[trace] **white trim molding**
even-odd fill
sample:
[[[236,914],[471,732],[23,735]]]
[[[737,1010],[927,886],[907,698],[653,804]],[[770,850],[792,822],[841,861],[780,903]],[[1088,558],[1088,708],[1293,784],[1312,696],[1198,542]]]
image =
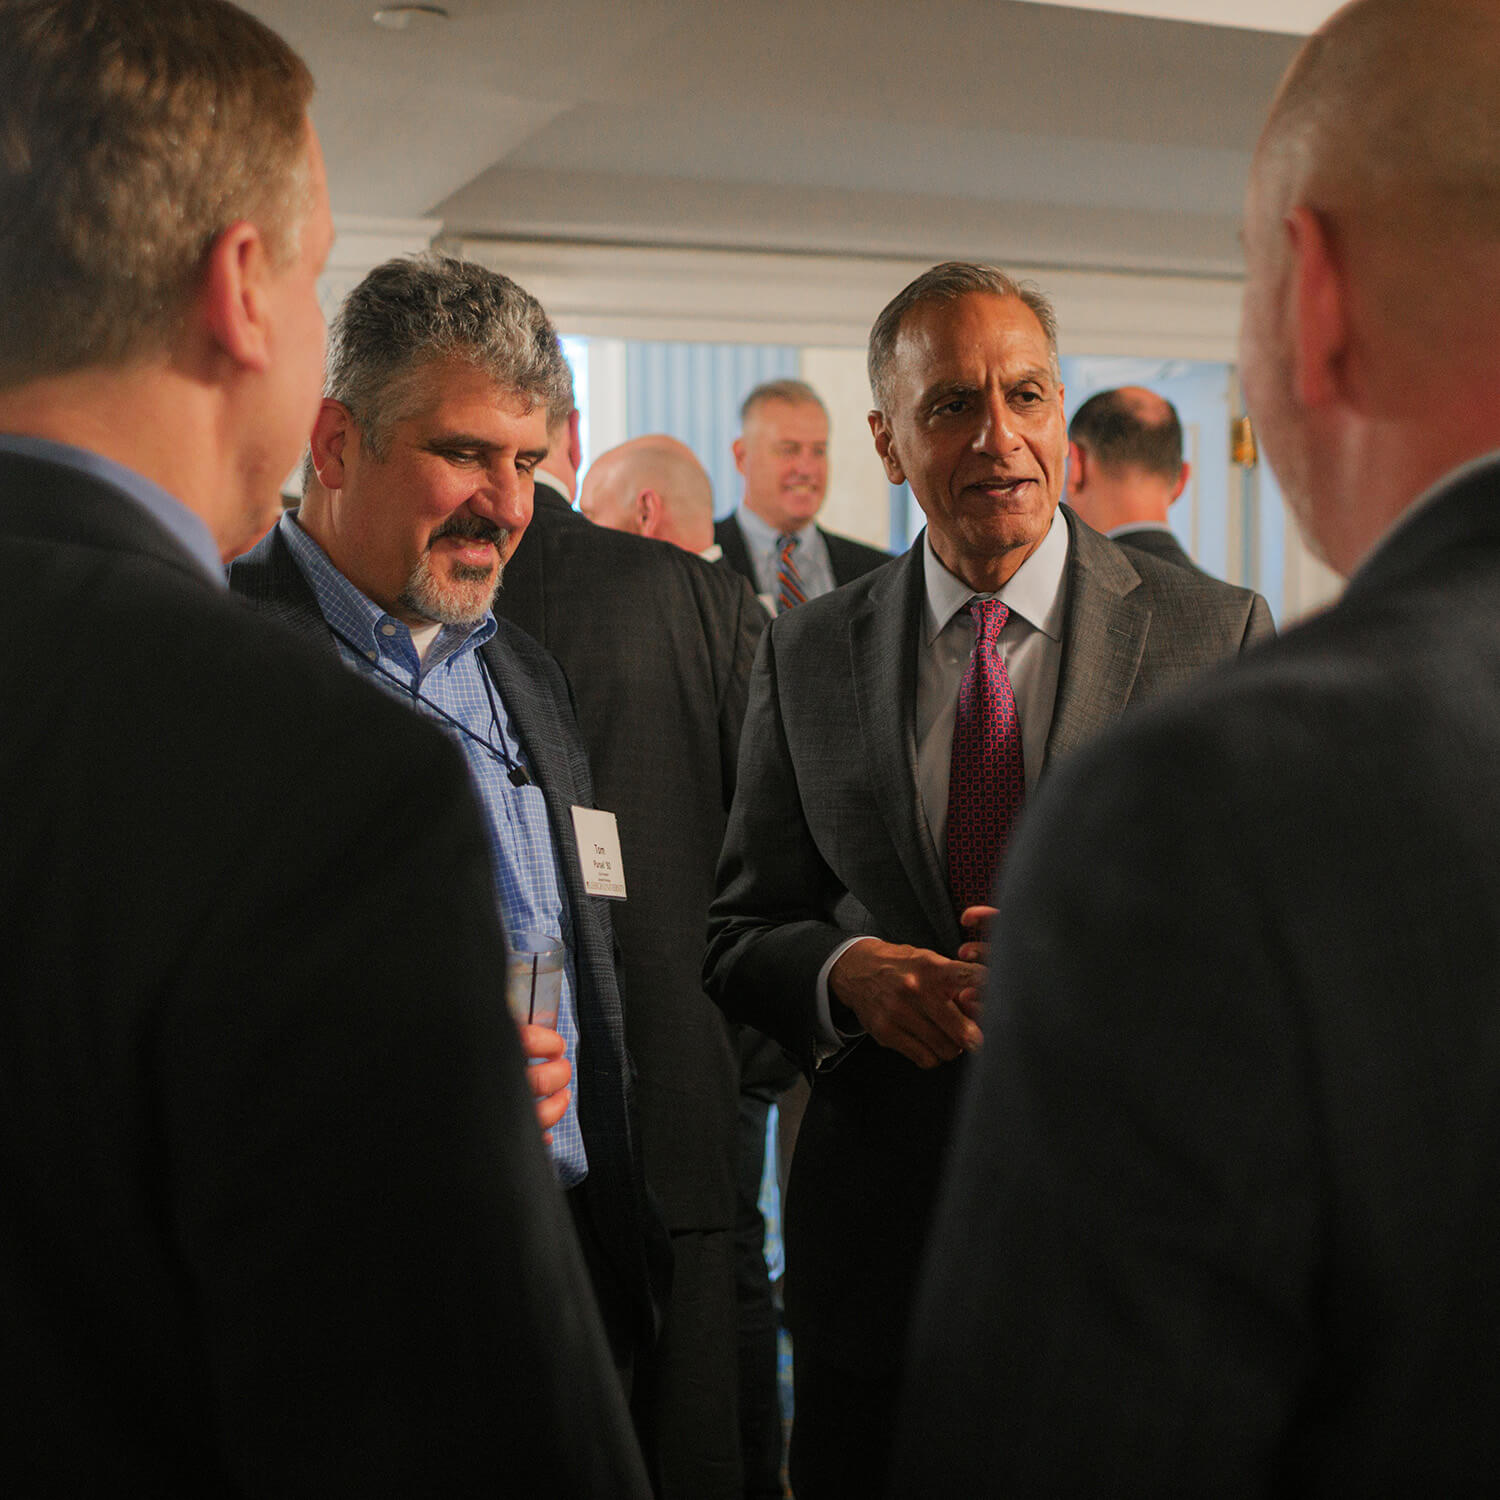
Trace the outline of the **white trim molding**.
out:
[[[563,332],[594,336],[863,348],[878,310],[929,263],[890,259],[454,237],[443,248],[509,274],[539,298]],[[1008,273],[1040,285],[1057,307],[1063,353],[1229,361],[1235,359],[1241,282],[1237,278],[1169,275],[1124,271],[1082,271],[1009,264]]]
[[[334,215],[335,237],[326,266],[319,280],[319,300],[326,316],[331,316],[346,296],[375,266],[395,257],[419,254],[430,247],[443,228],[442,221],[433,218],[410,219],[347,214]]]

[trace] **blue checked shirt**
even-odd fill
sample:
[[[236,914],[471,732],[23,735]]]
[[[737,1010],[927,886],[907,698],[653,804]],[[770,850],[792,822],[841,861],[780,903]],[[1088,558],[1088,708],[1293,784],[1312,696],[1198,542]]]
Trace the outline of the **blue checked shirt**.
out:
[[[359,649],[337,641],[346,662],[438,724],[462,748],[485,816],[500,918],[507,933],[548,933],[561,937],[566,952],[558,1026],[574,1069],[575,1091],[564,1116],[552,1129],[551,1155],[558,1182],[566,1189],[584,1180],[588,1162],[577,1116],[577,1048],[576,976],[572,925],[543,793],[539,785],[513,786],[504,765],[484,748],[437,717],[414,693],[418,691],[486,742],[493,743],[495,721],[508,756],[532,771],[497,690],[494,696],[495,719],[477,651],[497,630],[492,614],[472,629],[444,626],[421,663],[407,625],[384,612],[351,584],[289,514],[279,521],[283,537],[313,591],[326,621]],[[504,1006],[504,974],[495,975],[496,1004]],[[400,687],[370,667],[376,661],[400,682]]]

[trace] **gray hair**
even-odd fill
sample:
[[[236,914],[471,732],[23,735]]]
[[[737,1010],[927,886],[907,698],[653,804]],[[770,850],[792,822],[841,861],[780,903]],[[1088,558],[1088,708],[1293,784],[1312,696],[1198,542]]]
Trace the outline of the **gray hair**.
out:
[[[821,398],[811,386],[802,380],[791,378],[782,378],[761,383],[751,390],[741,405],[740,416],[742,426],[746,423],[751,413],[769,402],[778,401],[793,405],[813,404],[817,406],[828,417],[827,409]]]
[[[373,455],[381,459],[393,425],[407,414],[425,369],[451,358],[467,362],[531,407],[544,406],[550,418],[562,405],[572,411],[573,383],[555,330],[538,300],[506,276],[471,262],[431,253],[420,257],[388,261],[372,270],[349,295],[330,327],[324,395],[346,405]]]
[[[1035,314],[1047,339],[1052,375],[1059,379],[1056,315],[1048,298],[1033,284],[1014,280],[997,267],[977,263],[947,262],[934,266],[903,288],[883,309],[873,324],[868,344],[867,367],[874,402],[881,411],[889,411],[891,374],[900,328],[908,313],[918,305],[951,303],[964,296],[977,293],[1018,299]]]

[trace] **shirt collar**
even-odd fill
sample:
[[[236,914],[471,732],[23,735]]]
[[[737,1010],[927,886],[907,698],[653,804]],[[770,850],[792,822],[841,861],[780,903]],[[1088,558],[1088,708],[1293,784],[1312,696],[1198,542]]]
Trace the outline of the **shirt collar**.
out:
[[[1174,534],[1169,524],[1152,520],[1145,520],[1126,523],[1111,529],[1105,534],[1110,540],[1124,536],[1148,532],[1164,533],[1170,535]]]
[[[736,517],[751,546],[763,551],[775,551],[783,534],[742,503],[736,511]],[[795,535],[805,544],[816,528],[816,518],[812,518],[790,534]]]
[[[281,534],[312,589],[320,609],[328,623],[347,637],[357,650],[370,659],[382,652],[408,656],[407,666],[420,674],[447,659],[477,648],[494,636],[497,627],[491,611],[474,627],[444,626],[425,663],[419,662],[408,626],[363,594],[330,560],[322,548],[298,523],[293,512],[285,512],[279,523]]]
[[[218,544],[205,521],[181,501],[147,477],[107,457],[73,445],[30,435],[0,433],[0,450],[61,465],[110,484],[144,508],[181,545],[219,586],[227,586]]]
[[[563,481],[544,468],[538,467],[534,472],[535,487],[551,494],[571,508],[575,508],[573,499],[569,495]]]
[[[933,551],[929,532],[924,532],[923,555],[925,594],[925,641],[929,646],[971,598],[998,598],[1014,613],[1055,641],[1062,640],[1064,607],[1064,583],[1069,544],[1067,524],[1058,508],[1041,543],[996,594],[978,594],[943,565]]]

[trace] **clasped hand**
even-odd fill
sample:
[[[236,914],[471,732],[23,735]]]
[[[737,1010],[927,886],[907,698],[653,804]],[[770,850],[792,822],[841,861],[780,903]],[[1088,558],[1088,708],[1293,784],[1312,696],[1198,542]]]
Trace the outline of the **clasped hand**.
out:
[[[990,907],[970,907],[960,917],[964,927],[980,935],[960,947],[956,960],[932,951],[869,938],[850,946],[835,963],[828,977],[829,994],[856,1016],[866,1033],[879,1044],[897,1051],[925,1070],[979,1048],[984,1037],[978,1024],[988,957],[987,926],[995,910]]]

